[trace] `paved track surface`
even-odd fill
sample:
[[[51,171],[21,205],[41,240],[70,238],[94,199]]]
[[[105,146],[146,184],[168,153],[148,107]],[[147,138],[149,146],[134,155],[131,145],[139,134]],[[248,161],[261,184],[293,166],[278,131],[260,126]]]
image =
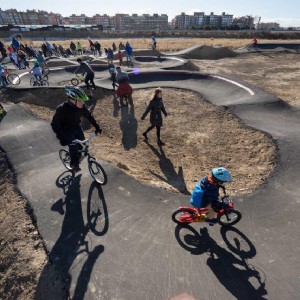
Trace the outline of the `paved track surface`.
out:
[[[93,183],[84,162],[81,174],[73,175],[65,170],[58,158],[59,146],[48,123],[37,119],[18,105],[5,105],[8,114],[0,125],[0,146],[5,150],[15,169],[20,190],[29,200],[34,210],[39,230],[50,253],[51,262],[57,266],[73,299],[166,299],[184,292],[201,299],[300,299],[300,264],[298,259],[300,247],[299,220],[300,207],[298,178],[300,142],[299,110],[293,109],[275,97],[247,84],[223,77],[203,75],[195,72],[161,71],[143,72],[130,75],[134,88],[165,86],[190,89],[198,92],[215,105],[226,105],[247,125],[270,134],[278,146],[278,163],[275,171],[260,188],[251,195],[237,198],[235,202],[236,206],[243,214],[242,221],[233,228],[209,227],[200,222],[183,229],[172,222],[170,214],[181,205],[187,205],[189,197],[168,192],[139,183],[119,170],[103,163],[108,176],[108,184],[102,187]],[[46,267],[40,280],[37,299],[51,299],[51,293],[43,287],[47,272]],[[110,88],[110,81],[105,78],[96,82],[99,87]]]

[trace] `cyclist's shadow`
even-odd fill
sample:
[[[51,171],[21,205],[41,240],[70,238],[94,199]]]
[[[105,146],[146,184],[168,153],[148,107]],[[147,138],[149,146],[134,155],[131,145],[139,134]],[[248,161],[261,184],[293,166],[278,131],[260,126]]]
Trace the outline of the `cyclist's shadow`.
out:
[[[122,143],[125,150],[129,150],[136,147],[137,145],[137,129],[138,125],[137,120],[135,117],[135,113],[134,108],[133,106],[127,107],[129,106],[123,106],[122,108],[121,106],[121,111],[120,128],[122,132]]]
[[[66,298],[71,285],[72,277],[69,271],[77,257],[82,253],[88,254],[81,257],[87,257],[78,277],[74,292],[73,299],[83,299],[88,287],[89,280],[94,266],[99,256],[104,250],[104,245],[97,245],[91,250],[91,244],[86,238],[89,230],[98,235],[102,235],[106,233],[108,229],[108,224],[107,211],[104,196],[101,187],[93,182],[89,190],[87,211],[88,215],[88,224],[85,225],[83,216],[81,198],[80,186],[81,174],[76,176],[71,171],[66,171],[57,178],[56,185],[64,190],[65,199],[59,199],[51,208],[52,211],[57,211],[64,216],[61,233],[49,255],[49,262],[45,267],[39,280],[35,299],[59,299],[61,296]],[[51,285],[51,291],[55,285],[59,286],[55,290],[54,294],[49,295],[49,289]],[[106,220],[103,222],[98,222],[103,216]]]
[[[220,246],[210,237],[206,227],[200,229],[200,234],[192,227],[188,225],[184,226],[177,225],[175,229],[175,236],[179,244],[193,255],[200,255],[204,253],[208,253],[207,265],[212,271],[223,286],[237,299],[266,299],[267,292],[265,288],[265,276],[261,269],[259,272],[256,268],[252,267],[248,264],[246,259],[249,258],[254,257],[256,253],[255,247],[247,237],[237,229],[232,227],[222,228],[221,232],[223,239],[230,230],[235,236],[233,239],[237,247],[229,246],[229,239],[224,239],[228,247],[240,257],[237,257],[231,252]],[[188,231],[188,233],[181,239],[180,231],[183,230]],[[239,249],[242,243],[246,244],[247,251]],[[250,278],[254,284],[254,285],[250,282]],[[234,247],[237,251],[233,251]]]

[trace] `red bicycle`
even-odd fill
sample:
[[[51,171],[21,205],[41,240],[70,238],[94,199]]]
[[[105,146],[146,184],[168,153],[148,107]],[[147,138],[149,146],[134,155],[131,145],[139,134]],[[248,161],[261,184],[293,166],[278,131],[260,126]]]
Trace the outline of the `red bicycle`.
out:
[[[189,224],[195,222],[204,222],[205,216],[206,218],[211,209],[205,208],[184,207],[180,207],[179,209],[175,211],[172,215],[172,220],[176,223],[180,225],[184,225]],[[239,222],[242,218],[242,214],[238,210],[234,209],[234,205],[232,200],[225,194],[221,199],[221,208],[217,214],[217,221],[220,225],[225,226],[230,226],[235,224]]]

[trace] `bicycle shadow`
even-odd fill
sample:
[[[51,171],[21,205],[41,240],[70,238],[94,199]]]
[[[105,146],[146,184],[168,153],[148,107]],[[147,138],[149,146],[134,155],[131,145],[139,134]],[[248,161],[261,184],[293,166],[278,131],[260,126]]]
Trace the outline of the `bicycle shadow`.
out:
[[[174,166],[172,162],[166,155],[164,151],[162,146],[159,146],[159,151],[152,145],[150,144],[148,140],[144,140],[147,145],[151,150],[159,159],[159,166],[165,177],[165,178],[157,174],[150,170],[150,173],[162,181],[166,182],[167,183],[172,186],[183,194],[190,195],[189,191],[187,189],[184,177],[183,170],[182,166],[179,166],[178,171],[179,172],[176,171]]]
[[[79,274],[74,291],[73,299],[83,299],[88,287],[93,268],[98,258],[104,250],[104,245],[98,245],[94,246],[87,238],[89,231],[95,232],[95,217],[94,210],[90,208],[89,214],[91,219],[85,224],[83,216],[80,186],[81,174],[76,176],[70,171],[66,171],[59,176],[56,181],[57,187],[61,188],[64,194],[64,199],[60,199],[52,205],[51,210],[57,211],[64,216],[60,235],[49,254],[49,260],[42,273],[39,280],[34,299],[52,300],[53,299],[67,299],[72,281],[72,276],[70,271],[75,261],[86,259]],[[106,203],[101,188],[92,183],[89,190],[89,197],[88,202],[91,207],[97,195],[101,195],[101,202]],[[108,222],[106,228],[97,235],[102,235],[106,233],[108,228]]]
[[[204,253],[208,253],[207,265],[211,270],[222,285],[237,299],[266,299],[267,291],[265,288],[265,275],[262,270],[258,271],[255,267],[249,264],[246,259],[256,255],[256,249],[249,239],[237,229],[232,227],[222,228],[222,236],[226,236],[230,230],[235,234],[236,252],[237,256],[218,245],[216,241],[211,238],[206,227],[200,229],[200,234],[192,227],[188,225],[184,226],[177,225],[175,229],[175,236],[180,246],[194,255],[200,255]],[[240,239],[249,244],[247,250],[237,251],[239,243],[236,241]],[[189,232],[182,238],[180,232],[182,230]],[[226,245],[230,245],[227,237]]]
[[[129,150],[136,147],[137,145],[137,129],[138,125],[137,120],[135,117],[135,111],[133,106],[127,107],[129,106],[123,106],[125,107],[121,107],[121,111],[120,128],[122,132],[122,143],[125,150]]]

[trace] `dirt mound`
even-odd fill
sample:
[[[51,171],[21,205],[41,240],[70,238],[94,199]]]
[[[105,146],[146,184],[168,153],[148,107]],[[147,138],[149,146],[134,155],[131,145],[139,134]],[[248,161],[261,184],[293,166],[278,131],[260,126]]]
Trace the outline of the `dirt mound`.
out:
[[[229,49],[230,48],[222,47],[214,47],[203,45],[205,46],[200,46],[188,52],[181,54],[180,56],[187,59],[209,59],[214,60],[224,58],[232,57],[236,57],[238,55],[234,51]]]

